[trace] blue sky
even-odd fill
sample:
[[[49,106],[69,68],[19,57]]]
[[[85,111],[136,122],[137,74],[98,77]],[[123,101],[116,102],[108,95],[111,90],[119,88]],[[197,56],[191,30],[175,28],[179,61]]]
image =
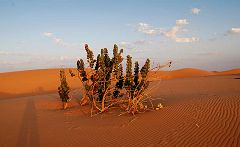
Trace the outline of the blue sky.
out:
[[[94,0],[37,0],[0,0],[0,72],[43,68],[66,67],[74,67],[77,59],[85,57],[85,53],[83,44],[87,42],[96,54],[99,53],[100,49],[106,47],[111,51],[114,43],[124,49],[124,55],[131,54],[135,60],[143,61],[147,57],[151,58],[153,64],[163,64],[170,60],[173,61],[173,69],[188,67],[210,70],[226,70],[240,67],[240,1],[238,0],[167,0]]]

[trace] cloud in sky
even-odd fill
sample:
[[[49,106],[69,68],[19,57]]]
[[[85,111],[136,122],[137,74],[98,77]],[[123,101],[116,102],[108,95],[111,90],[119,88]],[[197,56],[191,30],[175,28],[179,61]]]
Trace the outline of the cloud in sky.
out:
[[[175,41],[179,43],[189,43],[198,41],[199,39],[195,37],[190,37],[192,38],[175,38]]]
[[[176,25],[185,25],[189,24],[189,21],[186,19],[178,19],[180,20],[176,20]]]
[[[137,31],[143,33],[147,35],[160,35],[171,39],[178,43],[189,43],[198,41],[199,39],[195,37],[185,38],[187,37],[180,38],[176,36],[179,34],[185,32],[187,32],[187,30],[182,27],[190,23],[185,19],[180,19],[182,20],[176,20],[176,25],[169,29],[166,29],[154,27],[146,23],[140,22],[142,23],[138,23],[137,27]]]
[[[223,53],[218,51],[213,51],[215,52],[201,52],[195,54],[198,56],[219,56],[223,55]]]
[[[52,68],[69,67],[73,67],[74,65],[74,61],[75,61],[79,58],[77,57],[73,57],[65,55],[45,55],[37,53],[15,52],[17,51],[0,51],[0,72],[2,72],[20,70],[34,69],[41,68]],[[7,56],[8,58],[1,58],[1,56]],[[10,58],[14,58],[14,60],[7,59]],[[85,58],[82,59],[86,60]],[[18,58],[15,57],[17,56]]]
[[[49,38],[53,40],[55,44],[56,43],[58,45],[63,46],[61,47],[76,49],[81,49],[81,46],[83,46],[83,44],[70,43],[66,42],[61,38],[57,37],[51,32],[44,32],[43,34],[44,36]]]
[[[191,11],[193,14],[199,14],[201,10],[198,8],[192,8]]]
[[[153,41],[145,40],[139,40],[132,42],[136,45],[145,45],[153,43],[151,42]]]
[[[4,51],[0,51],[0,55],[7,56],[30,56],[32,55],[27,53],[21,52],[16,52]]]
[[[231,28],[228,32],[231,34],[240,34],[240,27],[238,28]]]
[[[4,56],[17,56],[21,57],[25,59],[31,59],[32,61],[36,60],[35,61],[39,60],[44,59],[44,61],[48,60],[49,61],[63,61],[70,60],[75,61],[72,59],[77,59],[76,57],[60,56],[53,56],[45,55],[30,53],[23,52],[19,52],[11,51],[13,52],[7,51],[1,51],[0,49],[0,57],[1,55]]]
[[[118,42],[120,43],[118,44],[120,48],[131,49],[133,48],[133,44],[129,42],[124,41],[120,41],[122,42]]]
[[[138,23],[137,27],[137,31],[141,32],[148,35],[157,35],[162,33],[164,31],[160,28],[155,28],[152,26],[146,23],[145,23],[139,22],[141,23]]]
[[[44,32],[43,35],[47,37],[51,37],[53,34],[54,33],[48,32]]]
[[[235,27],[231,28],[224,33],[223,36],[224,36],[227,37],[225,36],[236,35],[240,35],[240,27]]]
[[[163,35],[166,37],[173,39],[177,38],[177,34],[180,33],[185,32],[188,30],[181,28],[183,27],[177,26],[175,26],[170,29],[163,32]]]
[[[136,52],[140,52],[143,50],[139,50],[140,49],[137,47],[141,46],[141,47],[145,45],[151,44],[152,42],[153,41],[143,40],[139,40],[131,42],[123,41],[119,42],[119,46],[122,48],[129,49],[133,49],[138,48],[138,50],[135,50]]]

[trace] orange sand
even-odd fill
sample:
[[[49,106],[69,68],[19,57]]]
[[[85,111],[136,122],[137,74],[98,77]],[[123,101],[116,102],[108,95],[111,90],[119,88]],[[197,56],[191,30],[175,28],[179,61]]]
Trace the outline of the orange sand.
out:
[[[59,79],[59,69],[46,69],[48,70],[42,69],[44,70],[34,70],[24,71],[14,72],[4,73],[0,73],[0,99],[3,98],[7,98],[23,96],[35,95],[39,94],[50,93],[57,91],[57,87],[58,87],[60,82]],[[67,69],[66,71],[67,79],[72,89],[79,87],[80,87],[81,83],[80,81],[76,79],[78,77],[71,77]]]
[[[117,116],[118,112],[116,111],[93,117],[89,117],[88,108],[78,106],[77,100],[80,93],[76,89],[74,92],[74,98],[71,102],[71,108],[64,111],[60,109],[61,105],[56,90],[59,83],[58,74],[58,69],[51,69],[47,70],[39,70],[8,73],[0,73],[0,80],[0,146],[45,146],[43,147],[53,146],[152,146],[240,146],[240,80],[239,69],[226,72],[211,72],[194,69],[185,69],[168,72],[161,72],[153,73],[157,78],[161,77],[164,80],[152,82],[150,88],[152,87],[151,95],[155,101],[154,104],[162,103],[165,107],[158,111],[148,112],[134,116],[129,115]],[[70,85],[76,88],[80,86],[77,79],[68,78]]]

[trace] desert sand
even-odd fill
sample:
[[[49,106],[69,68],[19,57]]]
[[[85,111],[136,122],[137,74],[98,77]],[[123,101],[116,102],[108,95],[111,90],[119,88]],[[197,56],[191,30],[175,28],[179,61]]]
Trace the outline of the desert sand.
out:
[[[68,76],[66,77],[72,89],[72,93],[73,97],[70,103],[70,108],[66,110],[61,110],[61,103],[57,93],[57,87],[59,84],[59,69],[35,70],[4,73],[0,73],[0,146],[21,146],[25,147],[30,146],[45,146],[43,147],[62,146],[175,146],[240,146],[240,69],[221,72],[213,72],[196,69],[187,68],[173,71],[152,72],[151,93],[153,99],[155,104],[162,103],[164,107],[157,111],[149,111],[133,116],[128,114],[120,116],[118,110],[113,111],[92,117],[90,117],[88,106],[81,107],[77,104],[81,94],[77,89],[81,86],[79,81]]]

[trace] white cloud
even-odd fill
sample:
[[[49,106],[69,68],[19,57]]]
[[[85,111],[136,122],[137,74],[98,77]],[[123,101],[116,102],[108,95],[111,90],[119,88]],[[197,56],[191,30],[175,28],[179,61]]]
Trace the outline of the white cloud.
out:
[[[7,56],[30,56],[32,55],[27,53],[21,52],[16,52],[4,51],[0,51],[0,55]]]
[[[43,35],[47,37],[51,37],[53,34],[54,33],[48,32],[44,32]]]
[[[180,20],[176,20],[176,25],[185,25],[189,24],[189,21],[186,19],[178,19]]]
[[[175,41],[179,43],[189,43],[198,41],[200,39],[193,37],[189,38],[175,38]]]
[[[224,36],[233,35],[240,35],[240,27],[234,27],[236,28],[232,28],[227,31],[223,34]]]
[[[125,41],[119,42],[119,46],[123,48],[130,49],[131,49],[141,46],[147,45],[152,43],[152,41],[144,40],[136,40],[138,41],[128,42]]]
[[[60,56],[54,56],[44,55],[31,53],[21,52],[16,52],[4,51],[0,51],[0,57],[1,55],[6,56],[18,56],[22,57],[22,59],[40,60],[44,59],[44,61],[49,60],[49,61],[52,60],[61,61],[70,60],[74,61],[72,60],[74,59],[78,60],[77,59],[76,57]]]
[[[201,10],[198,8],[192,8],[191,11],[193,14],[199,14]]]
[[[240,28],[231,28],[229,31],[229,33],[236,34],[240,33]]]
[[[186,32],[188,30],[181,28],[183,27],[177,26],[175,26],[170,29],[163,32],[163,34],[164,36],[169,38],[174,39],[176,38],[178,33]]]
[[[187,38],[180,38],[176,36],[179,34],[185,32],[187,32],[187,30],[183,28],[183,25],[189,24],[189,22],[185,19],[181,19],[183,20],[176,20],[176,24],[178,25],[171,27],[173,28],[168,29],[158,28],[152,26],[146,23],[139,23],[137,26],[137,31],[143,33],[147,35],[161,35],[165,37],[169,38],[175,41],[175,42],[182,43],[184,42],[187,43],[198,41],[199,39],[195,37]]]
[[[83,46],[83,44],[70,43],[66,42],[62,39],[58,37],[56,37],[53,33],[49,32],[45,32],[42,34],[46,37],[50,38],[51,39],[57,44],[61,46],[66,48],[81,49],[81,46]]]
[[[196,53],[196,55],[201,56],[220,56],[224,54],[222,52],[218,52],[216,51],[214,52],[202,52]]]
[[[137,53],[145,51],[147,49],[147,45],[151,44],[154,42],[147,40],[136,40],[138,41],[129,42],[123,41],[118,43],[119,47],[124,49],[128,49],[126,50],[130,51],[134,53]]]
[[[138,41],[134,41],[133,44],[138,45],[145,45],[153,43],[151,42],[153,41],[143,40],[136,40]]]
[[[132,44],[133,43],[122,41],[123,42],[119,42],[118,46],[119,44],[119,47],[123,48],[130,49],[133,47]]]
[[[162,29],[160,28],[155,28],[150,25],[146,23],[141,23],[143,22],[139,23],[138,23],[137,27],[137,31],[141,32],[148,35],[157,35],[162,33]]]
[[[20,55],[23,57],[16,58],[13,60],[5,59],[0,58],[0,72],[14,71],[17,70],[36,69],[43,68],[52,68],[69,67],[73,67],[74,65],[74,61],[75,61],[79,58],[77,57],[72,57],[64,55],[51,55],[35,54],[15,52],[0,51],[0,57],[1,55],[16,56]],[[86,60],[85,58],[82,59]]]

